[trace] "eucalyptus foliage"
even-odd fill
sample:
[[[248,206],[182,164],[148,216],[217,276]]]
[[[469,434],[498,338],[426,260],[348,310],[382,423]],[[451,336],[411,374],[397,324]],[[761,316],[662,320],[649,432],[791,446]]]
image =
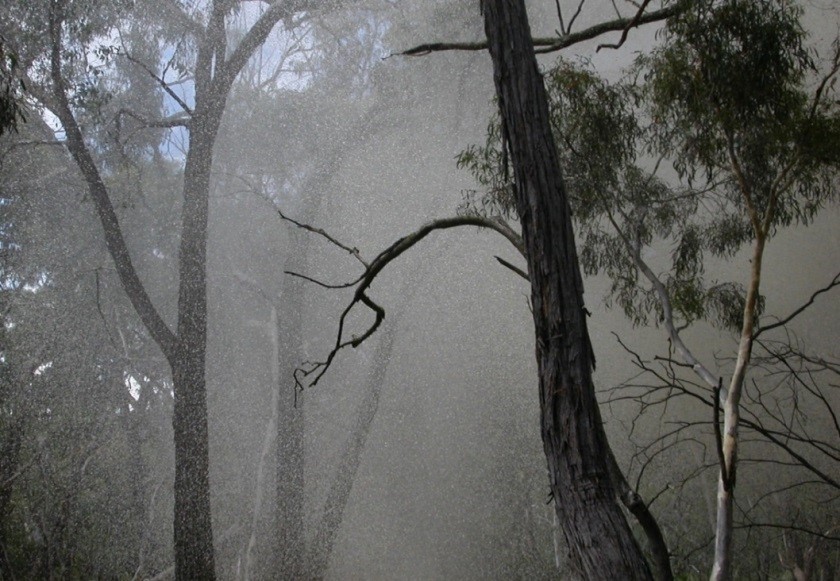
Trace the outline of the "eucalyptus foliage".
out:
[[[723,328],[738,329],[744,310],[744,289],[740,283],[714,280],[704,275],[707,257],[730,259],[756,236],[749,212],[769,217],[769,236],[782,226],[807,225],[820,209],[837,199],[837,170],[840,165],[840,117],[836,101],[825,99],[833,90],[836,56],[827,75],[819,78],[816,55],[806,45],[806,34],[799,22],[802,10],[783,0],[713,2],[697,0],[662,30],[660,47],[640,57],[624,79],[612,84],[599,76],[588,61],[562,59],[543,73],[550,97],[553,130],[576,221],[583,268],[588,275],[604,273],[612,280],[608,300],[617,304],[635,324],[651,324],[650,313],[662,316],[660,300],[640,280],[639,260],[665,270],[661,276],[670,294],[677,325],[703,319]],[[497,116],[489,124],[485,144],[468,146],[458,157],[458,165],[472,171],[482,190],[465,192],[461,213],[509,217],[513,216],[513,177],[508,170],[503,128]],[[807,91],[818,82],[816,95]],[[745,203],[745,187],[752,199]]]

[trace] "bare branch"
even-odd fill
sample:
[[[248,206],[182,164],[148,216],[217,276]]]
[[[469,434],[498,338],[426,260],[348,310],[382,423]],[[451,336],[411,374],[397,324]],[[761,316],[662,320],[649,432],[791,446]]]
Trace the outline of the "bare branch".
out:
[[[569,35],[574,24],[578,17],[581,13],[585,0],[580,0],[578,4],[577,8],[575,12],[569,21],[568,25],[566,27],[565,34]]]
[[[296,387],[301,390],[305,387],[303,381],[308,380],[308,387],[315,386],[331,365],[338,352],[347,347],[358,347],[377,330],[385,316],[385,310],[367,295],[367,291],[380,272],[390,263],[434,231],[464,226],[476,226],[493,230],[503,235],[516,246],[516,242],[510,238],[511,230],[507,224],[503,225],[497,220],[480,216],[459,216],[435,220],[424,225],[412,233],[399,239],[372,260],[357,281],[343,286],[345,287],[357,285],[353,298],[340,316],[334,346],[324,360],[310,363],[295,370],[294,376]],[[375,321],[360,335],[352,335],[350,340],[344,340],[344,328],[347,317],[358,303],[363,304],[375,314]],[[330,286],[300,274],[294,275],[329,288],[341,288],[338,286]],[[346,250],[346,246],[335,242],[333,238],[309,226],[307,229],[324,236]]]
[[[799,532],[805,534],[825,540],[836,542],[840,542],[840,536],[832,535],[833,529],[824,533],[791,524],[754,522],[741,525],[734,525],[734,529],[768,528]]]
[[[764,326],[759,327],[752,336],[753,340],[757,339],[760,335],[767,331],[781,327],[786,325],[812,305],[818,296],[827,292],[840,285],[840,273],[837,273],[830,283],[814,292],[806,302],[786,317],[774,323]]]
[[[146,128],[162,128],[189,127],[190,123],[190,119],[181,115],[172,116],[160,119],[150,119],[131,110],[126,108],[120,108],[115,115],[115,121],[119,124],[122,118],[126,116],[130,117],[138,121]]]
[[[620,40],[614,44],[601,44],[596,48],[596,52],[598,52],[603,48],[619,49],[623,45],[627,38],[630,30],[635,27],[638,26],[639,20],[644,14],[646,8],[650,2],[650,0],[644,0],[633,18],[623,30]]]
[[[278,209],[277,212],[282,219],[287,221],[302,229],[316,234],[325,238],[330,242],[354,256],[361,264],[367,268],[370,266],[365,260],[361,258],[359,249],[354,247],[350,247],[340,242],[323,230],[297,221],[285,215],[282,211]]]
[[[541,54],[559,51],[579,43],[596,38],[608,32],[623,31],[629,27],[636,27],[647,24],[663,21],[681,12],[683,8],[682,3],[677,2],[667,7],[630,18],[621,18],[601,23],[575,33],[568,33],[558,37],[534,38],[535,53]],[[482,51],[488,49],[487,40],[470,42],[443,42],[422,44],[398,53],[393,53],[388,56],[423,56],[434,52],[453,51]]]
[[[163,89],[187,114],[192,115],[193,111],[177,94],[165,80],[157,74],[143,62],[135,58],[129,53],[125,52],[124,54],[128,60],[141,68],[149,74]]]

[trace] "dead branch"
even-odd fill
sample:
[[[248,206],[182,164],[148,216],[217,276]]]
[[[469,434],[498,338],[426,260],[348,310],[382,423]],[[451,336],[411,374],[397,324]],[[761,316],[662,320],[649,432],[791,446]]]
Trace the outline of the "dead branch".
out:
[[[575,33],[562,34],[556,37],[533,38],[535,53],[542,54],[559,51],[579,43],[596,38],[609,32],[623,31],[650,23],[661,22],[680,13],[683,8],[683,4],[678,2],[670,6],[643,14],[638,13],[632,18],[621,18],[601,23]],[[480,51],[487,50],[488,44],[486,40],[468,42],[443,42],[422,44],[398,53],[393,53],[385,57],[396,56],[424,56],[434,52],[455,51]]]
[[[181,115],[177,115],[159,119],[150,119],[136,112],[126,108],[120,108],[115,115],[115,121],[119,124],[123,117],[127,116],[132,118],[139,122],[143,127],[150,128],[162,128],[189,127],[190,119]]]
[[[644,0],[638,9],[637,13],[624,29],[620,39],[617,43],[611,44],[601,44],[596,48],[596,52],[598,52],[603,48],[619,49],[623,45],[627,38],[631,29],[638,26],[639,19],[644,16],[645,10],[650,2],[650,0]]]
[[[435,220],[424,225],[412,233],[399,239],[368,263],[356,255],[358,251],[339,242],[322,230],[289,219],[281,213],[281,217],[306,230],[323,236],[332,243],[355,256],[365,267],[364,272],[355,280],[340,284],[328,284],[298,273],[288,273],[327,288],[343,288],[356,287],[353,297],[340,316],[335,344],[323,361],[305,363],[294,371],[295,389],[304,390],[304,382],[308,381],[308,387],[315,386],[331,365],[338,352],[347,347],[356,348],[377,331],[385,316],[385,310],[367,294],[368,289],[381,271],[394,260],[434,231],[464,226],[474,226],[491,229],[501,234],[513,244],[517,249],[521,248],[521,240],[506,223],[499,219],[479,216],[460,216]],[[349,314],[359,302],[371,310],[375,316],[374,322],[360,335],[353,334],[350,339],[345,339],[344,327]]]
[[[502,265],[509,269],[527,281],[531,281],[529,275],[523,270],[517,267],[511,263],[505,260],[498,256],[495,256],[496,260]]]
[[[359,249],[355,247],[350,247],[340,242],[323,230],[300,222],[286,216],[279,208],[277,211],[281,218],[304,230],[311,232],[323,237],[333,244],[353,255],[362,265],[368,268],[370,265],[361,258]]]

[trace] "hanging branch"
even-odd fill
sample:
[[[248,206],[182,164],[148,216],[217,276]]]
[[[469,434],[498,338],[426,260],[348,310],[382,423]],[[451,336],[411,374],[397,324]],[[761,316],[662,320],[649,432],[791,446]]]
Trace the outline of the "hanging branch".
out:
[[[347,347],[356,348],[376,332],[385,317],[385,310],[367,294],[368,289],[381,271],[394,260],[434,231],[464,226],[474,226],[491,229],[501,234],[521,251],[522,241],[507,223],[499,218],[488,218],[480,216],[460,216],[435,220],[424,225],[410,234],[399,239],[368,263],[358,255],[358,250],[341,243],[321,229],[298,222],[279,212],[280,216],[298,227],[322,236],[338,247],[354,255],[365,267],[363,273],[354,280],[339,284],[329,284],[299,273],[288,272],[286,273],[331,289],[356,287],[353,298],[340,315],[335,344],[324,360],[305,363],[294,372],[295,386],[299,390],[316,385],[329,368],[338,352]],[[360,303],[367,307],[375,316],[374,322],[360,335],[353,334],[350,339],[345,339],[344,329],[346,320],[351,311]]]

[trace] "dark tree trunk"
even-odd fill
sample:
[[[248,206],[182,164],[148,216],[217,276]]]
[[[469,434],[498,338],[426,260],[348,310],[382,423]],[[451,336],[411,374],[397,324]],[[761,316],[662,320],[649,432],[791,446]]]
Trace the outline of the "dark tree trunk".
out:
[[[185,164],[181,240],[179,253],[178,344],[170,361],[175,396],[173,422],[176,464],[174,537],[176,572],[176,579],[213,579],[215,575],[209,477],[209,450],[206,383],[207,305],[206,259],[209,206],[210,175],[214,145],[224,107],[224,98],[214,99],[210,90],[202,94],[197,91],[196,106],[190,129],[190,145]]]
[[[524,0],[483,0],[485,24],[507,144],[514,168],[517,201],[532,288],[532,306],[535,326],[542,434],[556,511],[571,553],[572,564],[586,579],[651,579],[650,570],[619,506],[609,474],[608,463],[609,449],[599,412],[592,377],[594,359],[586,325],[582,283],[570,213],[550,125],[546,93],[533,50]]]
[[[2,434],[2,442],[0,442],[0,580],[6,577],[13,578],[11,563],[8,558],[6,536],[6,530],[8,519],[12,511],[11,501],[20,460],[20,453],[23,436],[24,423],[19,410],[17,419],[12,416],[5,418],[8,423]]]
[[[206,396],[203,360],[198,362],[199,357],[194,356],[190,360],[178,362],[172,366],[175,397],[173,422],[175,446],[175,507],[174,534],[176,579],[214,579],[214,563],[209,486],[209,457],[208,453]]]

